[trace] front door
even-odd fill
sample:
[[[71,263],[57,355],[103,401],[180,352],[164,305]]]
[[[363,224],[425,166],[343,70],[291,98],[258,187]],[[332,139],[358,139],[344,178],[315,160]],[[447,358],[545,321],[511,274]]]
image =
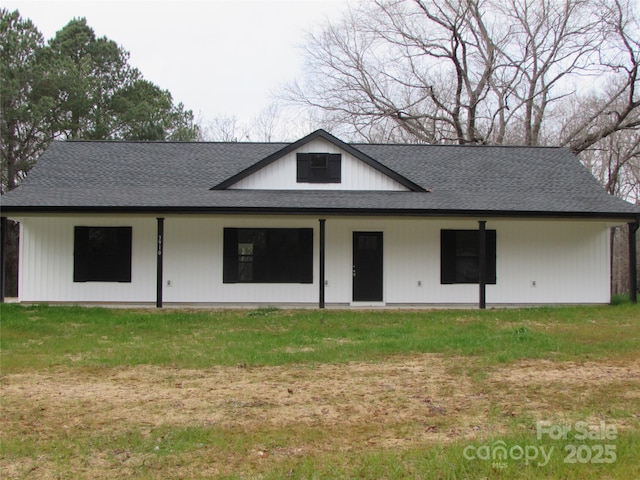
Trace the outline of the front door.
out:
[[[370,301],[381,302],[383,299],[383,232],[353,232],[353,302]]]

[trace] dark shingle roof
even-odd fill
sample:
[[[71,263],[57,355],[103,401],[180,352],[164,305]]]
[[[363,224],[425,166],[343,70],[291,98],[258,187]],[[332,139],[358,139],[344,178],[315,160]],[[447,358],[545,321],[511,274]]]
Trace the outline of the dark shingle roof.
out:
[[[58,211],[147,211],[151,212],[188,211],[218,212],[253,211],[369,214],[384,213],[423,215],[492,215],[576,216],[631,219],[640,214],[639,208],[606,193],[585,167],[568,150],[560,148],[352,144],[354,148],[429,192],[210,190],[215,186],[286,147],[285,143],[80,142],[53,142],[21,186],[2,197],[3,213]]]

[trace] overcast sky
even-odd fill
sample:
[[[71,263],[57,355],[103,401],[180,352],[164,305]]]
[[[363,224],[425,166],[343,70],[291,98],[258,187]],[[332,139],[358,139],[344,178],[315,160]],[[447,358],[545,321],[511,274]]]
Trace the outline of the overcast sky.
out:
[[[303,65],[300,48],[306,31],[322,24],[326,18],[337,18],[346,6],[346,0],[209,0],[191,1],[125,0],[97,1],[26,0],[14,1],[3,0],[2,6],[11,10],[18,9],[22,16],[32,20],[48,41],[74,17],[85,17],[98,36],[107,36],[131,53],[130,64],[140,70],[146,79],[171,92],[176,102],[182,102],[204,121],[220,116],[236,115],[241,122],[248,123],[272,102],[271,94],[284,82],[294,79],[302,71]]]

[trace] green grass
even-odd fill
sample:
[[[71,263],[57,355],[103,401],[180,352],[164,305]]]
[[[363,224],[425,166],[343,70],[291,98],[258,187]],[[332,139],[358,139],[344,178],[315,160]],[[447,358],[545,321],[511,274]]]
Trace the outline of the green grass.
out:
[[[476,311],[371,311],[367,312],[263,309],[248,311],[121,310],[96,308],[2,305],[0,344],[3,373],[62,366],[95,368],[145,364],[186,368],[204,368],[215,365],[283,365],[295,363],[339,363],[353,361],[375,361],[394,355],[425,353],[478,357],[487,365],[529,358],[588,360],[637,351],[640,341],[640,308],[629,303],[615,306],[546,308]]]
[[[3,478],[251,478],[274,479],[384,478],[465,479],[640,478],[640,404],[638,376],[619,372],[636,372],[640,353],[640,306],[617,300],[610,306],[484,310],[389,311],[305,310],[139,310],[69,307],[0,305],[0,382],[15,389],[0,399],[0,470]],[[320,392],[308,404],[296,403],[298,395],[318,381],[311,373],[324,364],[339,365],[353,363],[405,365],[425,353],[438,356],[421,377],[372,378],[370,396],[342,405],[339,398],[331,405]],[[610,442],[538,439],[534,428],[538,419],[616,423],[620,430],[615,441],[615,463],[564,463],[571,445],[598,445]],[[150,416],[140,419],[122,416],[113,403],[106,411],[114,421],[101,417],[103,406],[78,393],[62,394],[61,389],[77,381],[90,389],[99,384],[114,389],[123,371],[130,392],[145,374],[158,386],[147,406],[144,396],[135,398],[130,408],[148,408]],[[263,403],[249,391],[246,397],[209,395],[207,389],[197,388],[199,378],[218,375],[221,368],[229,378],[263,381],[282,394]],[[227,422],[208,422],[195,410],[193,420],[153,422],[164,390],[177,400],[198,394],[210,416],[223,409],[232,415]],[[543,369],[552,363],[555,368],[585,365],[584,375],[596,368],[586,387],[578,381],[546,383],[543,374],[533,380],[503,380],[502,374],[529,361]],[[465,457],[465,449],[496,445],[555,448],[548,465],[511,458],[501,463]],[[390,410],[401,413],[404,406],[424,405],[424,412],[415,418],[376,417],[387,423],[349,424],[349,408],[366,408],[371,397],[378,409],[388,394]],[[312,416],[275,422],[260,412],[277,412],[292,405],[293,414],[309,407]],[[37,376],[33,382],[51,382],[38,397],[18,388]],[[339,413],[333,420],[318,413],[324,405]],[[276,382],[283,377],[293,382],[294,394]],[[415,381],[417,388],[399,389],[397,382]],[[167,415],[183,410],[179,401],[167,408]],[[442,383],[438,379],[437,360],[445,364]],[[437,429],[436,437],[425,436],[425,428]],[[46,397],[66,404],[44,404]],[[393,438],[404,439],[402,446],[393,445]]]
[[[80,473],[75,475],[67,469],[75,457],[90,458],[100,451],[111,472],[121,470],[130,478],[167,478],[161,473],[194,457],[220,463],[221,457],[235,473],[219,475],[215,478],[241,479],[246,478],[277,479],[288,478],[311,479],[361,478],[366,479],[488,479],[492,478],[523,479],[545,479],[578,478],[586,480],[640,478],[640,437],[637,432],[620,434],[614,441],[586,441],[537,439],[533,432],[475,440],[426,445],[419,448],[402,449],[392,448],[381,449],[355,445],[352,449],[314,456],[313,448],[319,444],[323,433],[308,429],[301,434],[283,430],[231,431],[202,427],[180,428],[161,427],[148,433],[133,432],[118,436],[85,435],[73,440],[50,442],[43,450],[41,444],[31,443],[23,445],[14,440],[2,448],[16,454],[47,456],[57,465],[56,478],[87,478]],[[300,455],[286,455],[287,445],[311,445],[312,450]],[[597,448],[612,445],[615,457],[600,457],[611,462],[598,463]],[[493,457],[499,444],[507,449],[507,457],[503,459]],[[569,454],[573,448],[590,449],[577,460]],[[265,459],[254,455],[257,448],[263,448],[268,454]],[[207,475],[194,474],[188,478],[211,478]],[[488,458],[480,453],[483,448],[493,456]],[[529,457],[518,455],[525,450]]]
[[[482,441],[460,442],[421,449],[357,452],[347,452],[319,462],[312,458],[283,463],[263,478],[272,479],[291,477],[296,478],[330,479],[335,478],[355,478],[378,479],[382,478],[443,479],[480,479],[503,478],[550,479],[575,478],[595,480],[605,478],[640,478],[640,465],[629,468],[628,463],[619,461],[619,458],[640,458],[640,443],[636,437],[624,435],[612,442],[616,458],[612,463],[592,463],[594,453],[582,454],[581,460],[573,464],[566,464],[565,459],[572,461],[567,449],[574,444],[567,442],[538,441],[530,436],[503,437]],[[477,457],[478,448],[487,447],[492,454],[496,445],[507,445],[507,460],[501,461]],[[528,450],[530,458],[518,458],[518,447]],[[603,442],[593,442],[579,445],[586,445],[591,451]],[[227,478],[243,478],[235,475]]]

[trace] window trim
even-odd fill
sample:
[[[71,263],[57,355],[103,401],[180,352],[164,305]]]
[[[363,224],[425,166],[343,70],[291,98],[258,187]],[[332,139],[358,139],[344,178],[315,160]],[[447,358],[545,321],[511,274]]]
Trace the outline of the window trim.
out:
[[[269,228],[223,228],[223,283],[228,284],[238,283],[247,284],[313,284],[313,239],[314,233],[313,228]],[[289,268],[295,265],[289,272],[283,272],[279,265],[273,263],[274,257],[278,258],[278,247],[283,247],[277,243],[279,234],[296,235],[296,248],[290,258]],[[253,243],[251,255],[242,255],[239,250],[240,244],[249,244],[245,241],[241,241],[241,237],[263,235],[264,241],[262,254]],[[252,279],[241,278],[244,271],[247,264],[251,264]],[[251,257],[251,261],[247,261],[249,257]]]
[[[479,279],[469,280],[460,279],[460,273],[457,267],[459,258],[477,259],[479,264],[479,253],[476,255],[459,255],[457,249],[459,241],[458,234],[463,233],[467,234],[471,233],[475,234],[479,249],[479,230],[459,229],[441,229],[441,253],[440,257],[441,267],[441,275],[440,282],[442,285],[455,284],[479,284]],[[496,230],[486,230],[486,285],[492,285],[497,283],[496,267],[497,261],[497,237]]]
[[[341,183],[341,166],[342,154],[317,152],[310,153],[298,152],[296,156],[296,179],[297,183],[309,183],[320,184]],[[319,159],[322,159],[324,164],[321,166],[317,165]]]
[[[133,238],[131,226],[74,226],[74,244],[73,283],[132,283],[132,248]],[[107,249],[112,251],[91,252],[91,244],[92,232],[96,233],[100,230],[109,232]]]

